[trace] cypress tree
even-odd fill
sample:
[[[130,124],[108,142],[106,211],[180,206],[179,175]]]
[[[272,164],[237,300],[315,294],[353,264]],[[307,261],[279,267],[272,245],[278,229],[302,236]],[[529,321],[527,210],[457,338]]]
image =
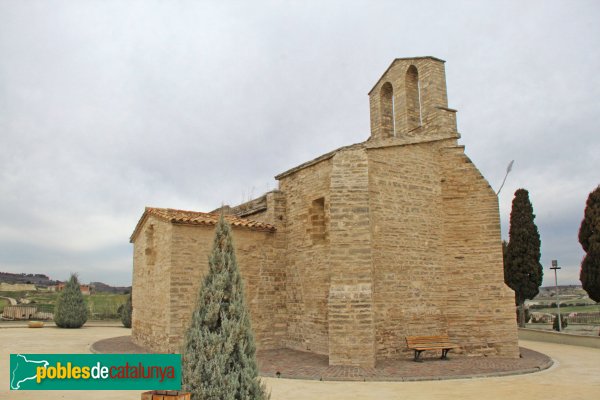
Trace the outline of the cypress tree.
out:
[[[132,296],[130,293],[129,295],[126,302],[121,308],[120,314],[121,318],[121,321],[124,327],[129,328],[131,328],[132,320]]]
[[[79,328],[84,325],[88,317],[88,311],[86,303],[80,289],[80,285],[75,274],[71,274],[70,278],[62,291],[59,295],[55,306],[54,319],[55,324],[61,328]]]
[[[584,219],[582,220],[579,232],[579,241],[586,254],[581,264],[580,279],[583,288],[588,294],[591,299],[600,303],[600,184],[596,189],[589,194],[586,204],[584,215]]]
[[[515,302],[519,307],[519,326],[525,327],[524,312],[524,304],[525,300],[534,298],[539,292],[539,287],[542,283],[543,271],[540,261],[540,236],[537,227],[534,222],[533,208],[529,199],[528,191],[524,189],[518,189],[513,200],[510,218],[509,241],[506,252],[504,275],[505,282],[515,293]]]
[[[209,269],[200,288],[196,307],[193,313],[191,324],[186,334],[182,351],[182,389],[191,392],[193,400],[250,399],[269,399],[265,386],[258,379],[258,368],[255,356],[255,347],[248,310],[244,302],[243,283],[236,260],[231,234],[231,229],[222,216],[216,227],[212,252],[209,258]]]

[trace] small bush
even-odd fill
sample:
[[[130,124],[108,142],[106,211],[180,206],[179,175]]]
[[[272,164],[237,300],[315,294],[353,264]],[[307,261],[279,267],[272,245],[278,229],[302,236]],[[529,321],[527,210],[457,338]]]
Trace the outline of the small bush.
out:
[[[79,328],[84,325],[88,317],[88,309],[80,289],[80,286],[76,275],[72,274],[61,293],[60,293],[56,302],[54,316],[54,321],[57,326],[61,328]]]
[[[121,321],[124,327],[129,328],[131,328],[132,322],[132,298],[131,294],[130,294],[127,299],[126,303],[122,306],[120,308]]]
[[[556,314],[554,314],[553,325],[553,330],[558,331],[559,331],[559,322],[558,315]],[[568,322],[566,317],[565,316],[561,316],[561,325],[563,330],[568,326]]]

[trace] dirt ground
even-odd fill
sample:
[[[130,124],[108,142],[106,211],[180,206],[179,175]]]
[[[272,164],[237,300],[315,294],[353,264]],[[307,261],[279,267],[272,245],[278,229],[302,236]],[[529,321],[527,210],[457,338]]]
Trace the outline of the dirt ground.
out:
[[[600,391],[600,349],[537,342],[523,341],[519,345],[547,354],[554,359],[555,365],[547,370],[532,374],[492,378],[415,382],[327,382],[269,378],[264,378],[274,400],[324,399],[328,400],[347,399],[467,399],[501,400],[508,399],[547,400],[551,399],[570,400],[597,398]],[[9,391],[9,353],[88,353],[91,344],[102,339],[130,334],[128,329],[115,326],[91,326],[80,329],[66,330],[50,327],[38,329],[0,327],[0,399],[84,399],[93,400],[140,399],[140,391],[101,391],[87,392],[69,391],[65,392],[43,391]]]

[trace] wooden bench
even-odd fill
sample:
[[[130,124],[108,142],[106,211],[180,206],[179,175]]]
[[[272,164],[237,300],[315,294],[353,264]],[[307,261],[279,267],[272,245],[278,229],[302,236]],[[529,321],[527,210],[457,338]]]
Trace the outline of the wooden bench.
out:
[[[430,350],[442,350],[441,360],[447,360],[447,353],[452,349],[461,347],[450,342],[447,335],[442,335],[440,336],[406,336],[407,348],[414,350],[414,361],[421,361],[420,356],[423,351]]]

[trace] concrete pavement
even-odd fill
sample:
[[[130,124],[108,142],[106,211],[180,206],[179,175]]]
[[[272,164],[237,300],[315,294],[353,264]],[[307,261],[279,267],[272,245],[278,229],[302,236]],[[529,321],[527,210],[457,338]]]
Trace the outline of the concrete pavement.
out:
[[[555,365],[548,370],[531,374],[492,378],[484,378],[438,381],[406,382],[327,382],[269,378],[263,378],[272,393],[272,400],[325,399],[329,400],[346,399],[472,399],[484,400],[509,399],[547,400],[551,399],[572,400],[598,398],[600,391],[600,349],[527,341],[520,341],[521,346],[547,354],[554,359]],[[130,330],[118,327],[93,327],[71,330],[47,327],[40,329],[16,328],[0,328],[0,399],[86,399],[93,400],[140,399],[139,391],[95,392],[9,391],[9,353],[87,353],[91,344],[102,339],[130,334]]]
[[[265,379],[272,392],[272,399],[321,399],[325,400],[382,399],[423,399],[506,400],[510,399],[545,400],[555,399],[568,400],[591,399],[598,398],[600,391],[600,350],[573,346],[537,342],[521,341],[520,345],[546,354],[554,359],[555,365],[547,370],[537,373],[504,377],[467,379],[439,381],[405,382],[329,382]]]

